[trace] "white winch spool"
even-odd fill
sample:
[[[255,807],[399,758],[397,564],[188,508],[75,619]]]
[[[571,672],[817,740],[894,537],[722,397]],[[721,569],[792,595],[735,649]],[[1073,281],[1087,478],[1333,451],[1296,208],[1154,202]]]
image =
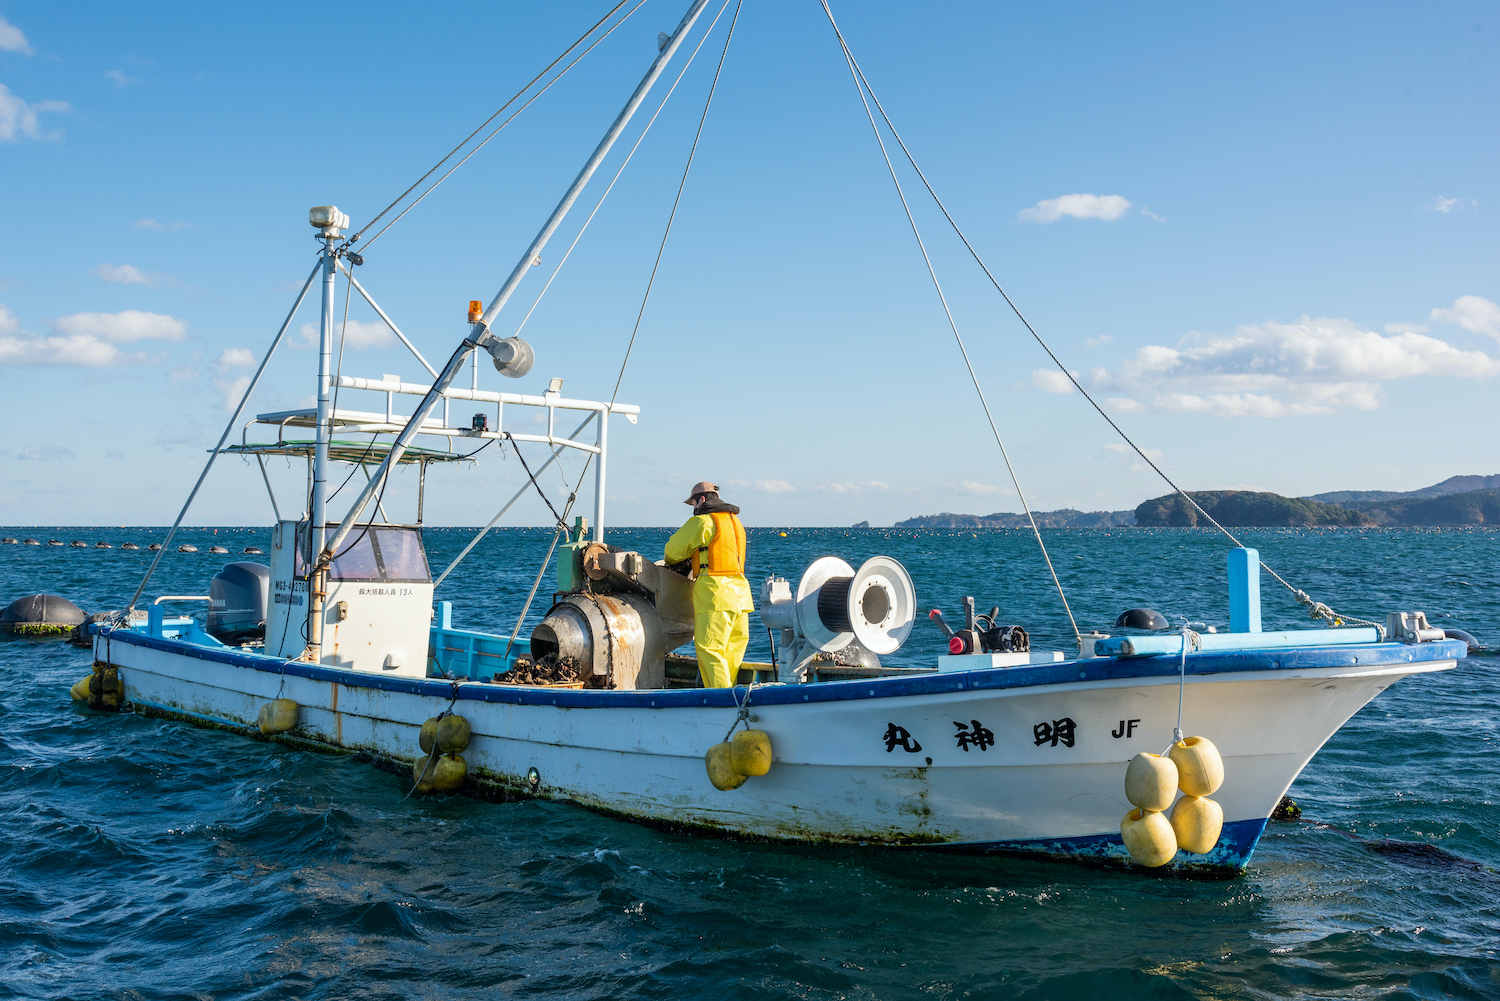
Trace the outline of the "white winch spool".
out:
[[[873,654],[890,654],[899,649],[913,628],[915,617],[915,593],[910,577],[898,560],[878,555],[866,561],[857,572],[848,563],[835,557],[822,557],[807,568],[797,588],[795,603],[796,630],[815,648],[826,653],[841,650],[856,640]]]

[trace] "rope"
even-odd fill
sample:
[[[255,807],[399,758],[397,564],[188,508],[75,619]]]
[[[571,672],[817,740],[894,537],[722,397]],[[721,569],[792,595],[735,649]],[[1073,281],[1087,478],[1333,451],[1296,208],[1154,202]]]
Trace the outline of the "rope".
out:
[[[721,54],[682,176],[635,323],[611,399],[611,407],[618,394],[625,371],[664,252],[696,152],[733,36],[743,1],[739,0]],[[700,42],[700,48],[717,22],[717,16]]]
[[[1081,650],[1082,646],[1081,634],[1043,540],[993,417],[931,261],[880,132],[865,96],[865,91],[849,50],[825,0],[820,0],[841,45],[858,92],[885,162],[929,273],[985,414],[1026,514]]]
[[[399,214],[367,241],[366,247],[370,246],[406,214],[417,205],[509,124],[545,93],[637,10],[646,0],[639,0],[636,6],[592,44],[509,117],[497,127]]]
[[[995,277],[950,213],[909,150],[872,88],[834,21],[826,0],[820,0],[840,42],[846,58],[908,161],[948,223],[992,285],[1038,344],[1067,379],[1131,449],[1166,483],[1216,529],[1241,548],[1245,548],[1238,538],[1215,519],[1149,457],[1087,391],[1039,334]],[[1374,626],[1384,635],[1384,628],[1381,624],[1334,613],[1325,605],[1320,606],[1330,614],[1324,616],[1306,594],[1289,583],[1264,561],[1260,561],[1260,566],[1293,594],[1300,603],[1314,605],[1312,617],[1326,619],[1331,622],[1339,619]]]
[[[736,694],[737,688],[731,686],[731,696],[735,702],[737,714],[724,738],[724,742],[728,742],[736,727],[743,722],[747,731],[749,730],[749,710],[751,697],[756,686],[755,673],[752,669],[752,680],[741,703]]]
[[[722,8],[686,62],[649,121],[625,158],[584,223],[517,328],[514,335],[518,337],[587,230],[595,217],[652,127],[685,74],[723,12]],[[700,120],[700,134],[702,124]]]
[[[630,0],[621,1],[534,77],[494,113],[408,188],[375,216],[362,228],[345,241],[340,250],[352,244],[429,177],[507,108],[523,95],[527,90],[546,74]],[[622,24],[642,3],[638,3],[621,21]]]
[[[1194,630],[1192,626],[1203,627],[1204,623],[1184,621],[1181,631],[1183,639],[1180,662],[1179,695],[1176,726],[1172,740],[1160,756],[1167,757],[1172,747],[1183,739],[1182,721],[1183,715],[1183,701],[1185,686],[1185,667],[1186,657],[1190,646],[1194,652],[1202,650],[1201,634]]]
[[[565,520],[557,511],[536,480],[524,458],[511,432],[504,432],[505,436],[511,443],[514,451],[523,466],[532,485],[553,515],[560,529],[565,527]]]

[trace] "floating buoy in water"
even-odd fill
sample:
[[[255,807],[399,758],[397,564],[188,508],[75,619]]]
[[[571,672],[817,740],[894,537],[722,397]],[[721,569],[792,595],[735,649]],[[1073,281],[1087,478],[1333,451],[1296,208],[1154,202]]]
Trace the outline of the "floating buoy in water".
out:
[[[24,545],[33,546],[40,546],[41,544],[39,540],[33,539],[25,539],[23,542]]]
[[[94,548],[99,549],[111,549],[114,547],[110,544],[105,542],[99,542],[95,544]]]
[[[226,547],[215,545],[210,547],[210,553],[217,554],[226,554],[230,551]]]
[[[257,723],[261,733],[269,735],[288,732],[297,726],[299,719],[299,705],[291,699],[277,698],[260,708]]]
[[[1171,759],[1147,752],[1142,752],[1134,756],[1128,764],[1125,780],[1125,790],[1128,801],[1133,805],[1146,811],[1161,812],[1170,807],[1177,791],[1179,779],[1178,768]]]
[[[1201,797],[1211,795],[1222,785],[1224,778],[1224,768],[1222,759],[1214,744],[1205,737],[1194,736],[1175,742],[1168,754],[1177,767],[1179,786],[1186,795]]]
[[[18,540],[9,536],[4,538],[0,538],[0,544],[18,544]]]
[[[39,593],[19,598],[10,603],[0,614],[0,632],[33,637],[65,636],[86,619],[85,613],[74,603],[59,596]]]
[[[148,551],[158,551],[162,549],[162,544],[156,543],[152,543],[148,545]]]
[[[456,792],[462,788],[467,774],[467,765],[465,759],[457,754],[445,754],[436,759],[431,777],[433,789],[438,792],[447,793]]]
[[[438,720],[435,727],[435,743],[439,754],[456,754],[468,748],[472,731],[469,723],[462,715],[451,714]]]
[[[178,547],[177,551],[183,553],[194,553],[198,552],[197,547],[189,544],[183,544]]]
[[[58,540],[49,540],[47,543],[48,546],[56,546],[60,547],[65,545],[64,541]]]
[[[731,744],[727,741],[713,745],[705,755],[705,764],[711,783],[718,789],[725,791],[736,789],[747,781],[747,776],[736,771],[733,766],[733,754]]]
[[[87,548],[87,544],[80,540],[75,540],[70,543],[70,547],[75,548]]]
[[[1214,848],[1219,839],[1223,824],[1223,809],[1218,803],[1205,797],[1183,796],[1172,809],[1169,820],[1178,846],[1186,851],[1197,854],[1205,854]]]
[[[92,673],[82,678],[70,688],[70,696],[73,701],[77,701],[88,702],[90,694],[90,683],[93,677]]]
[[[731,765],[735,772],[746,777],[763,776],[769,771],[773,759],[771,742],[768,733],[762,730],[742,730],[734,735],[731,744]]]
[[[120,547],[124,550],[139,550],[140,547],[134,543],[125,543]]]
[[[248,546],[243,549],[241,553],[248,554],[262,554],[263,550],[255,546]]]
[[[788,537],[788,533],[784,532],[780,532],[782,533],[779,533],[780,537],[784,537],[782,538]]]
[[[1127,812],[1121,823],[1121,837],[1131,856],[1137,863],[1149,867],[1159,867],[1172,859],[1177,850],[1174,829],[1163,813],[1138,809]]]

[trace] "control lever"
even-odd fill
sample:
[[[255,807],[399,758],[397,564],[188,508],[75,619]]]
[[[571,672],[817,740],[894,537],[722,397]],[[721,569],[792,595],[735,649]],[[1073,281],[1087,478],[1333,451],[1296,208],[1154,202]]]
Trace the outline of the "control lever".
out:
[[[929,613],[929,619],[935,623],[944,633],[948,637],[952,637],[954,632],[946,623],[940,610],[936,609],[932,609]]]

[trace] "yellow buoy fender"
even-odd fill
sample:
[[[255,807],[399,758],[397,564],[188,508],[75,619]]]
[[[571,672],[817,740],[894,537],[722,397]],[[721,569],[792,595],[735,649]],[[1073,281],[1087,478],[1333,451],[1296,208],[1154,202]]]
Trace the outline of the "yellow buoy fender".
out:
[[[1170,759],[1177,765],[1179,786],[1186,795],[1200,797],[1209,796],[1220,788],[1224,779],[1224,768],[1222,759],[1214,744],[1207,738],[1193,735],[1173,744],[1169,752]]]
[[[452,714],[441,718],[437,723],[435,730],[435,743],[440,754],[456,754],[468,748],[471,737],[471,726],[464,716]]]
[[[772,764],[772,748],[768,732],[761,730],[744,730],[735,734],[731,743],[731,763],[734,771],[745,777],[761,776],[767,774]]]
[[[90,692],[90,683],[94,675],[90,674],[74,684],[70,690],[70,696],[73,701],[88,701]]]
[[[736,771],[733,766],[733,754],[731,744],[727,741],[713,745],[705,755],[705,762],[708,775],[715,788],[726,791],[736,789],[747,780],[746,776]]]
[[[416,791],[424,793],[432,791],[435,787],[435,776],[437,761],[425,754],[414,762],[412,772]]]
[[[1170,821],[1178,846],[1186,851],[1197,854],[1204,854],[1216,847],[1223,825],[1223,809],[1216,801],[1203,797],[1185,796],[1177,802],[1170,815]]]
[[[288,732],[298,724],[299,708],[295,701],[283,698],[273,700],[260,708],[258,715],[258,727],[262,733],[267,735]]]
[[[445,754],[438,758],[433,767],[431,779],[435,791],[446,793],[456,792],[462,788],[467,774],[467,765],[464,758],[456,754]]]
[[[1178,769],[1172,760],[1156,754],[1142,752],[1134,756],[1128,764],[1125,779],[1125,789],[1128,802],[1143,810],[1157,812],[1166,810],[1175,798],[1179,780]]]
[[[1159,867],[1172,859],[1178,847],[1172,825],[1162,813],[1135,809],[1126,814],[1121,823],[1121,837],[1131,856],[1137,863],[1149,867]]]
[[[419,734],[419,744],[423,754],[430,754],[436,739],[437,717],[428,718],[422,725]]]

